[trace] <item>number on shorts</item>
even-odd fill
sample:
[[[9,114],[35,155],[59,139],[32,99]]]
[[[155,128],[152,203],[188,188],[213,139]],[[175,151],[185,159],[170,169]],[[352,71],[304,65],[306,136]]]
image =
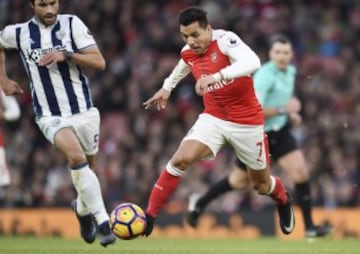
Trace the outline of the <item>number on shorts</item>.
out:
[[[259,151],[257,161],[261,162],[263,161],[262,156],[263,150],[264,144],[263,146],[264,140],[262,140],[256,144],[259,148]]]
[[[99,137],[99,134],[95,134],[94,137],[94,147],[95,149],[97,145],[99,140],[98,141]]]

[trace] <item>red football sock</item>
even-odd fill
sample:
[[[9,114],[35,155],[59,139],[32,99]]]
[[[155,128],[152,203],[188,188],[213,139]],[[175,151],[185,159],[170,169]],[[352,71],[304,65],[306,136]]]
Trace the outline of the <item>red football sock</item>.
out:
[[[282,182],[279,177],[274,177],[275,179],[275,186],[273,190],[269,195],[276,203],[276,204],[281,205],[285,204],[287,201],[287,197],[285,188]]]
[[[148,206],[146,210],[146,213],[154,217],[156,217],[159,213],[161,209],[166,203],[169,198],[176,189],[177,185],[179,184],[180,178],[180,177],[169,174],[166,169],[164,169],[158,179],[154,186],[150,195]]]

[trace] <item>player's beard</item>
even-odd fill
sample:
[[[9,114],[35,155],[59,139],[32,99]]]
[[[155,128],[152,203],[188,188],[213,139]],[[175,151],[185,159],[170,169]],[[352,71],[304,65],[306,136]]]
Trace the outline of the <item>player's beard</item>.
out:
[[[50,26],[54,24],[56,20],[57,16],[58,15],[45,15],[41,17],[39,15],[38,18],[40,21],[42,23],[46,26]]]

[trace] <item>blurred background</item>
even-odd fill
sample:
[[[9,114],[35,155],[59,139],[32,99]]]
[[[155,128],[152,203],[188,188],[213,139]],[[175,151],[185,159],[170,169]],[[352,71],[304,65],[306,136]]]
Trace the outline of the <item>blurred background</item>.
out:
[[[100,179],[105,202],[109,209],[122,202],[131,201],[145,208],[152,185],[183,137],[202,109],[201,98],[195,95],[193,78],[188,76],[176,89],[166,110],[159,112],[155,110],[144,110],[142,103],[161,87],[162,82],[177,62],[183,43],[178,32],[177,14],[182,8],[196,4],[207,10],[209,20],[213,27],[233,30],[261,57],[263,63],[267,60],[267,39],[276,32],[286,33],[294,44],[296,55],[293,63],[298,67],[297,93],[303,104],[303,125],[293,131],[304,152],[311,171],[311,183],[314,205],[326,208],[357,207],[360,203],[360,2],[355,0],[300,0],[296,1],[246,0],[199,1],[183,0],[130,0],[126,1],[104,0],[60,0],[61,13],[72,13],[77,15],[88,25],[107,61],[107,69],[102,72],[88,70],[94,102],[102,114],[102,122],[100,142],[96,172]],[[11,172],[12,183],[8,190],[0,192],[1,208],[67,207],[75,196],[65,158],[48,143],[36,127],[29,93],[18,97],[22,111],[22,118],[14,123],[3,124],[8,162]],[[193,192],[203,192],[212,184],[228,173],[234,160],[234,154],[230,148],[225,148],[215,160],[199,162],[191,167],[168,206],[169,211],[185,211],[189,194]],[[214,202],[209,206],[210,211],[231,213],[243,208],[259,210],[273,205],[270,200],[256,195],[251,191],[230,193]],[[0,30],[7,24],[26,21],[33,16],[27,0],[0,0]],[[28,81],[17,52],[7,51],[7,66],[8,74],[27,88]],[[273,165],[275,173],[281,175],[288,187],[292,189],[292,183]]]

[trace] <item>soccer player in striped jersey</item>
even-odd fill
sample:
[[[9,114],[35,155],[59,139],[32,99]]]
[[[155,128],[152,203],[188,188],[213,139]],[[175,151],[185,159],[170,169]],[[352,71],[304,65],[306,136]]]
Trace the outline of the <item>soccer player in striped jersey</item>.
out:
[[[269,61],[262,66],[254,75],[254,85],[256,93],[264,109],[266,120],[265,130],[268,136],[269,142],[269,150],[273,161],[278,163],[282,169],[286,172],[295,184],[295,192],[298,204],[303,215],[305,230],[305,236],[309,238],[325,236],[329,233],[329,228],[315,225],[312,219],[312,209],[309,179],[309,170],[306,164],[303,153],[299,148],[291,132],[291,127],[301,123],[301,116],[299,113],[301,109],[300,101],[294,96],[296,72],[295,66],[291,64],[293,53],[291,42],[285,35],[275,35],[270,42]],[[248,187],[249,183],[246,171],[247,167],[245,163],[238,159],[234,168],[230,175],[216,183],[203,195],[193,193],[189,198],[189,210],[186,216],[186,220],[191,226],[196,227],[198,219],[205,208],[212,200],[229,191]]]
[[[253,88],[253,80],[251,75],[260,65],[260,61],[257,55],[233,32],[212,28],[208,23],[205,11],[197,7],[189,7],[179,14],[180,32],[186,44],[181,51],[181,58],[170,75],[164,82],[162,87],[148,100],[144,102],[145,109],[153,105],[160,110],[164,108],[172,90],[179,82],[183,78],[192,72],[196,80],[195,89],[196,93],[203,97],[204,109],[195,123],[181,142],[177,150],[164,169],[153,187],[146,212],[147,216],[147,227],[144,235],[151,234],[154,222],[160,211],[176,188],[189,165],[202,159],[211,158],[227,143],[233,147],[238,158],[246,162],[248,166],[248,174],[257,192],[262,195],[267,195],[275,201],[279,214],[281,228],[284,234],[289,234],[293,231],[295,220],[291,204],[291,196],[285,189],[280,178],[270,175],[267,144],[267,138],[264,131],[264,114]]]
[[[102,70],[107,66],[92,35],[86,25],[75,15],[59,15],[59,0],[29,0],[35,16],[27,22],[7,26],[0,32],[0,84],[6,95],[24,92],[17,82],[8,78],[5,69],[5,49],[18,49],[28,76],[34,111],[36,116],[35,120],[39,128],[49,142],[65,155],[69,163],[70,172],[73,184],[77,192],[77,199],[72,202],[72,206],[79,221],[83,239],[88,243],[93,243],[96,237],[97,227],[102,236],[100,242],[104,247],[115,242],[115,237],[112,233],[109,226],[109,217],[104,205],[99,181],[95,173],[95,156],[98,150],[100,119],[99,111],[93,104],[89,87],[89,82],[82,70],[82,66]]]

